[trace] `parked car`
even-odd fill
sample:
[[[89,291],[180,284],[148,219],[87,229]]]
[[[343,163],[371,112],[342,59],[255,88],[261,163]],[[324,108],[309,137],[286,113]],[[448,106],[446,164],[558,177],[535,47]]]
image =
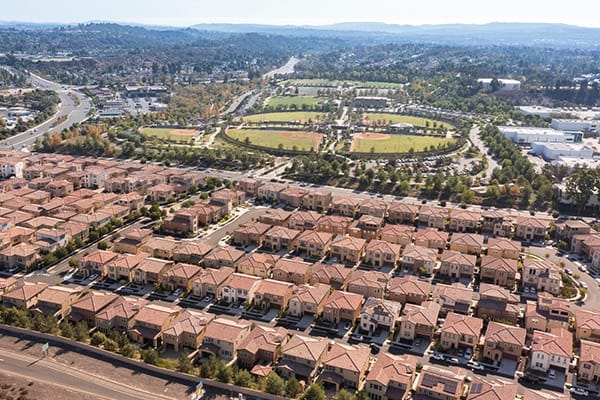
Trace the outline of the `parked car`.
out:
[[[380,351],[381,347],[375,343],[370,343],[370,345],[371,353],[376,354],[378,354]]]
[[[99,276],[98,274],[93,274],[89,276],[88,279],[89,281],[93,281],[96,280]]]
[[[583,288],[587,289],[588,287],[588,285],[583,281],[579,281],[579,285]]]
[[[564,268],[564,272],[568,275],[572,275],[573,274],[572,270],[568,268]]]
[[[589,392],[587,390],[580,387],[573,386],[570,390],[570,393],[575,395],[582,396],[586,397],[589,396]]]
[[[344,325],[344,330],[349,330],[351,328],[351,324],[350,322],[346,322]]]
[[[414,346],[417,347],[419,347],[421,344],[421,339],[422,338],[418,337],[416,338],[415,338],[414,342]]]
[[[444,355],[438,352],[434,352],[431,356],[434,360],[443,361],[445,357],[444,356]]]
[[[446,358],[446,361],[451,364],[458,365],[460,362],[458,358],[454,357],[450,357]]]
[[[556,377],[556,371],[553,369],[549,369],[548,372],[548,377],[552,379],[555,379]]]
[[[463,349],[459,349],[457,352],[457,354],[459,357],[463,357],[464,355],[464,351]]]
[[[472,350],[471,348],[467,348],[464,354],[464,358],[465,358],[470,360],[472,356]]]
[[[467,368],[469,368],[473,370],[477,370],[481,371],[485,369],[485,368],[483,365],[476,361],[468,361],[467,364]]]
[[[173,291],[173,296],[179,297],[178,296],[183,292],[183,289],[182,288],[178,288]]]

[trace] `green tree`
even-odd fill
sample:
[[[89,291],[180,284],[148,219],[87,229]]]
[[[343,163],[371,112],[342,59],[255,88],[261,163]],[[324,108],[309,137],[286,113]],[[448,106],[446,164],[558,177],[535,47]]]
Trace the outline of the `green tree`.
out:
[[[266,392],[269,393],[279,395],[283,395],[285,391],[285,383],[283,379],[275,372],[271,372],[267,377],[266,386]]]
[[[285,395],[290,398],[295,398],[301,393],[302,389],[300,384],[294,376],[288,380],[287,381],[285,387]]]
[[[326,400],[326,398],[325,393],[323,388],[320,384],[316,383],[314,383],[310,385],[301,398],[301,400]]]
[[[74,325],[74,338],[78,341],[82,342],[86,342],[90,339],[89,334],[89,329],[86,322],[84,321],[80,321]]]
[[[220,363],[220,364],[217,371],[216,378],[219,382],[228,383],[232,382],[233,376],[233,372],[231,368],[231,367],[224,363]]]
[[[97,331],[92,335],[91,340],[91,342],[90,343],[94,346],[98,346],[102,345],[106,342],[107,338],[105,334],[101,332]]]
[[[179,356],[177,370],[184,373],[188,373],[193,370],[194,367],[192,362],[189,356],[189,351],[185,350],[180,353],[180,358]]]
[[[240,369],[235,375],[234,377],[234,381],[235,385],[241,386],[244,387],[250,387],[254,384],[254,380],[252,376],[248,371],[244,369]]]
[[[131,343],[127,343],[121,347],[120,354],[126,357],[130,358],[134,358],[137,352],[137,347]]]
[[[102,240],[103,241],[98,242],[97,246],[99,250],[106,250],[108,247],[108,243],[106,241]]]
[[[73,268],[75,268],[79,267],[80,263],[78,259],[74,258],[71,258],[69,261],[69,266]]]
[[[566,181],[565,197],[572,200],[578,209],[578,214],[580,214],[586,205],[592,195],[599,185],[598,172],[596,171],[585,168],[574,172]]]
[[[109,351],[115,352],[119,350],[119,346],[117,342],[115,340],[106,338],[108,339],[103,344],[104,349],[108,350]]]
[[[159,355],[155,348],[148,348],[147,349],[143,349],[140,353],[143,361],[148,364],[156,365],[159,359]]]
[[[73,339],[75,336],[75,331],[72,324],[69,322],[65,320],[63,320],[60,325],[60,335],[66,338]]]
[[[342,389],[334,396],[334,400],[355,400],[355,395],[352,393],[344,389]]]

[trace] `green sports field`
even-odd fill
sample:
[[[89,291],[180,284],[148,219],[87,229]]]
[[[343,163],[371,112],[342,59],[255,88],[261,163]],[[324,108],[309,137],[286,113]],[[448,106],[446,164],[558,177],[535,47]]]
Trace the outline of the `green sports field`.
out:
[[[268,99],[267,107],[278,108],[278,107],[289,108],[295,105],[297,109],[301,109],[302,106],[305,105],[309,107],[313,107],[322,102],[323,100],[319,98],[312,96],[275,96]]]
[[[408,153],[411,148],[416,152],[422,152],[426,146],[429,151],[430,146],[446,145],[446,143],[454,144],[456,140],[429,136],[392,134],[370,133],[356,133],[354,137],[351,148],[351,152],[356,152],[367,153],[371,152],[378,153]]]
[[[142,128],[140,131],[141,134],[145,136],[152,137],[168,141],[181,142],[188,142],[200,133],[198,130],[190,129],[161,128]]]
[[[413,125],[417,127],[426,127],[426,122],[429,121],[429,128],[433,129],[433,124],[435,121],[436,126],[440,126],[444,127],[450,131],[453,127],[447,123],[431,119],[421,117],[405,115],[396,114],[380,113],[364,113],[363,116],[363,120],[370,121],[374,123],[379,120],[384,121],[387,123],[391,122],[392,124],[397,123],[408,123]]]
[[[254,145],[276,149],[280,148],[280,144],[283,149],[290,150],[294,149],[308,151],[312,148],[317,151],[322,138],[321,134],[315,132],[297,131],[273,130],[247,129],[227,129],[228,136],[241,142],[246,142],[246,138]]]
[[[310,120],[314,121],[320,119],[327,117],[327,113],[315,112],[309,112],[297,111],[295,112],[286,112],[266,113],[249,115],[242,117],[242,120],[248,122],[295,122],[306,123]]]

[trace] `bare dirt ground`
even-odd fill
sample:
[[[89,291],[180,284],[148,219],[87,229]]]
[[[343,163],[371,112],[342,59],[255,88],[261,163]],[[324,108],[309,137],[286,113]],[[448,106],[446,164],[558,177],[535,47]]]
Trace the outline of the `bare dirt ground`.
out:
[[[174,129],[170,131],[172,135],[183,136],[187,136],[192,137],[197,135],[201,132],[197,130],[185,129]]]
[[[101,376],[106,379],[122,383],[135,388],[169,397],[176,399],[189,399],[189,386],[142,374],[127,368],[117,367],[110,363],[73,352],[50,346],[48,356],[63,364],[93,376]],[[0,337],[0,347],[36,356],[40,356],[40,344],[7,335]],[[70,393],[62,389],[52,387],[46,388],[42,386],[38,389],[35,382],[32,386],[38,391],[37,397],[33,397],[33,390],[30,398],[71,400],[82,400],[82,393]],[[23,386],[22,379],[10,377],[6,383],[12,383]],[[65,395],[55,396],[56,390],[63,391]],[[26,381],[25,386],[30,383]]]
[[[85,395],[79,392],[71,391],[61,387],[47,385],[24,379],[17,376],[11,376],[0,372],[0,400],[16,399],[25,400],[49,400],[53,399],[70,400],[93,400],[94,397]]]

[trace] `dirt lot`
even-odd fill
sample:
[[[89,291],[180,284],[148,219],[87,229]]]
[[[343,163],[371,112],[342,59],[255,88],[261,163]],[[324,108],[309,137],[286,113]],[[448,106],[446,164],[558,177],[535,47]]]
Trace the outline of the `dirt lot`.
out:
[[[47,400],[51,399],[72,400],[94,400],[93,396],[86,396],[79,392],[70,391],[60,387],[44,385],[15,376],[10,376],[6,374],[0,373],[0,400],[14,399],[27,400]]]
[[[49,350],[49,356],[63,364],[91,375],[101,376],[106,379],[122,383],[129,386],[176,399],[184,399],[189,398],[189,386],[171,382],[136,372],[126,368],[116,367],[110,363],[69,351],[65,351],[51,346]],[[46,387],[35,383],[29,387],[29,394],[27,398],[35,399],[87,400],[81,393],[68,391],[57,387]],[[10,336],[0,336],[0,348],[12,350],[39,357],[39,344]],[[11,384],[26,388],[29,382],[17,377],[7,377],[2,379],[2,384]],[[15,400],[19,397],[12,396]],[[60,392],[60,396],[55,395]]]

